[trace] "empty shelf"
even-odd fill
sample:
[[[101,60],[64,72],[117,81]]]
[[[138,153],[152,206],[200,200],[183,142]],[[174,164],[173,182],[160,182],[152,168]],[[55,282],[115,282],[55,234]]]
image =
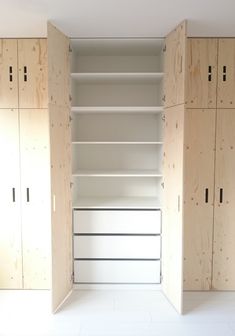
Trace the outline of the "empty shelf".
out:
[[[74,106],[71,108],[72,112],[79,113],[107,113],[155,113],[159,113],[163,111],[163,106]]]
[[[73,202],[73,208],[101,208],[105,209],[108,208],[117,209],[121,208],[128,209],[160,209],[161,205],[159,199],[156,197],[80,197],[80,198]]]
[[[133,177],[131,176],[138,177],[162,177],[162,174],[155,170],[78,170],[77,172],[72,174],[72,176],[77,176],[84,177],[82,176],[91,177],[116,177],[120,176],[121,177]]]
[[[163,78],[164,74],[163,72],[159,72],[153,73],[154,72],[140,73],[110,73],[106,72],[108,73],[71,73],[71,77],[78,82],[85,83],[91,82],[110,81],[127,81],[132,82],[134,81],[135,83],[140,81],[155,82]]]
[[[75,145],[112,145],[143,145],[163,145],[163,142],[149,141],[72,141],[72,144]]]

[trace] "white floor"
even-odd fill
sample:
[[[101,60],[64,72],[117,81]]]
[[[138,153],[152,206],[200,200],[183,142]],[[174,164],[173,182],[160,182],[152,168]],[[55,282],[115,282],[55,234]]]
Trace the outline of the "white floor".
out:
[[[50,312],[50,291],[0,291],[0,336],[35,336],[79,336],[141,336],[235,336],[235,293],[228,292],[222,293],[185,293],[185,306],[187,313],[183,316],[179,316],[167,301],[160,291],[101,291],[75,291],[68,300],[63,309],[53,316]]]

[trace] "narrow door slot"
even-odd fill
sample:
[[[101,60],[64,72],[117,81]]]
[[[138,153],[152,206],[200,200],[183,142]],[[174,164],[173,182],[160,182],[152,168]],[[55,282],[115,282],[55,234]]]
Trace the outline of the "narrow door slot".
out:
[[[24,66],[24,80],[26,83],[27,79],[27,66]]]
[[[12,199],[14,203],[15,201],[15,188],[12,188]]]
[[[207,187],[205,190],[205,203],[209,203],[208,202],[209,191]]]
[[[226,81],[226,66],[223,66],[223,81]]]
[[[211,81],[212,79],[212,66],[209,65],[208,68],[208,81]]]
[[[13,80],[13,74],[12,76],[13,71],[12,66],[9,66],[9,81],[12,82]]]
[[[31,202],[30,201],[29,188],[26,189],[27,198],[27,202]]]
[[[220,188],[220,203],[223,203],[223,190],[224,189]]]

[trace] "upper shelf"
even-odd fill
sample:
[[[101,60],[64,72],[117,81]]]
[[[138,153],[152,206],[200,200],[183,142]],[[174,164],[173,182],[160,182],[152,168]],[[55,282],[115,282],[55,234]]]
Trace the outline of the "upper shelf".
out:
[[[124,177],[162,177],[162,173],[156,170],[152,170],[146,169],[144,170],[77,170],[79,171],[73,173],[72,176],[76,177],[119,177],[117,176]]]
[[[159,113],[163,112],[163,106],[73,106],[71,109],[72,112],[77,113],[83,114],[90,113]]]
[[[157,82],[163,78],[164,74],[163,72],[154,72],[156,73],[150,72],[138,72],[140,73],[134,72],[128,72],[130,73],[125,72],[121,73],[121,72],[112,73],[106,72],[100,73],[96,72],[98,73],[93,72],[95,73],[71,73],[71,78],[77,82],[79,83],[100,82],[105,82],[103,81],[110,82],[124,82],[122,81],[129,82],[142,82],[153,83]]]
[[[73,52],[81,56],[94,55],[100,56],[101,55],[138,55],[157,55],[162,52],[164,42],[164,38],[91,38],[83,39],[71,39],[71,45]]]

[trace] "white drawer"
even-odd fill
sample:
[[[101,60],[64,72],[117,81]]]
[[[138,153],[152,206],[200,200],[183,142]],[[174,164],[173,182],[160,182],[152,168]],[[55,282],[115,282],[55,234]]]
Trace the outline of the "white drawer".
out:
[[[74,269],[75,283],[138,283],[142,284],[147,283],[160,283],[160,261],[109,261],[105,260],[99,261],[89,261],[76,260],[74,263]]]
[[[116,258],[120,259],[124,258],[133,259],[160,259],[160,236],[96,236],[91,235],[89,236],[74,236],[74,258]]]
[[[160,210],[74,210],[74,233],[128,233],[159,234],[161,231],[161,214]]]

